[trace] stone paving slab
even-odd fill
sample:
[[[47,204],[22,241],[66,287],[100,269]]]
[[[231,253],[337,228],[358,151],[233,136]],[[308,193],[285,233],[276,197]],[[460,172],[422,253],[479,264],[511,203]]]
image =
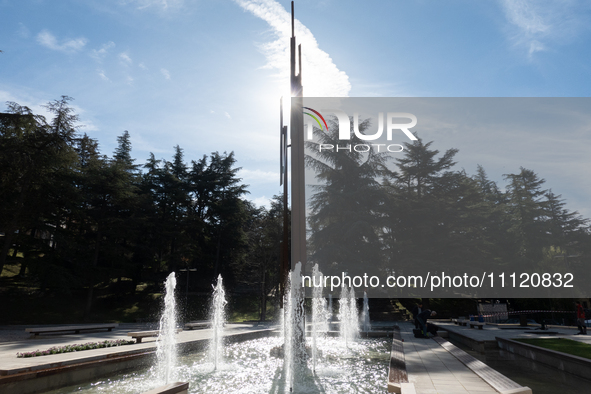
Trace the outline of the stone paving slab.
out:
[[[407,370],[410,382],[414,384],[417,393],[426,394],[476,394],[497,393],[492,387],[468,368],[436,342],[430,339],[420,338],[414,338],[412,331],[413,325],[409,323],[401,323],[400,327],[402,336]]]

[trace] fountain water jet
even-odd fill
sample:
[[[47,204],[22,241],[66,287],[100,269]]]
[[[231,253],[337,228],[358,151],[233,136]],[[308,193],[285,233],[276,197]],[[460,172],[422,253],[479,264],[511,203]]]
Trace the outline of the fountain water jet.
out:
[[[357,306],[357,302],[354,288],[349,288],[349,303],[348,303],[350,310],[349,315],[349,319],[348,323],[350,328],[348,329],[351,340],[356,340],[359,336],[359,314]]]
[[[339,319],[340,323],[339,327],[341,340],[348,346],[349,334],[348,329],[349,327],[347,323],[349,321],[349,317],[350,309],[348,305],[349,301],[348,288],[344,284],[341,288],[341,292],[339,300],[339,310],[337,318]]]
[[[323,296],[323,286],[317,286],[313,285],[312,304],[312,310],[311,333],[312,341],[311,348],[313,367],[313,371],[315,371],[317,362],[318,352],[318,345],[317,347],[318,336],[322,333],[328,331],[328,313],[326,304],[326,300]],[[313,268],[312,273],[314,280],[314,284],[318,283],[322,284],[322,274],[318,268],[318,264],[315,264]]]
[[[358,337],[359,329],[358,314],[354,288],[349,289],[347,286],[342,286],[339,302],[339,312],[338,317],[340,321],[340,336],[345,345],[348,346],[349,342],[354,340]]]
[[[363,327],[363,332],[367,332],[371,330],[371,326],[369,314],[369,310],[367,292],[364,291],[364,300],[362,314],[361,319]]]
[[[210,353],[214,366],[214,370],[217,370],[219,365],[222,363],[223,353],[223,333],[225,322],[225,306],[227,302],[225,298],[225,291],[223,287],[221,274],[217,279],[217,284],[214,288],[210,312],[211,320],[211,324],[213,332],[212,340],[210,346]]]
[[[159,334],[157,344],[157,362],[158,377],[163,377],[166,384],[172,381],[176,364],[176,304],[174,294],[176,283],[176,278],[174,272],[166,278],[165,285],[164,310],[160,319]]]
[[[302,287],[301,266],[301,262],[298,262],[289,276],[289,288],[284,305],[286,306],[284,342],[284,369],[286,376],[286,381],[292,391],[298,385],[298,381],[303,378],[306,367],[307,356],[305,348],[305,329],[304,296]]]

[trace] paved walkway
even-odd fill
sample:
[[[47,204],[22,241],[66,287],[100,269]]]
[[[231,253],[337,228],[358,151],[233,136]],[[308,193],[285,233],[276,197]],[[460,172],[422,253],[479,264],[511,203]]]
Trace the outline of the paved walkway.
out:
[[[406,366],[409,378],[409,382],[414,384],[417,393],[426,394],[474,394],[497,393],[492,387],[436,342],[432,339],[414,338],[412,331],[414,325],[407,323],[400,323],[402,337],[404,341],[403,345],[405,354]]]
[[[525,338],[566,338],[586,343],[591,345],[591,329],[588,329],[589,335],[576,335],[577,329],[551,327],[547,331],[535,330],[536,327],[531,327],[531,330],[535,333],[529,332],[530,330],[517,329],[501,329],[496,325],[488,324],[481,330],[467,326],[462,326],[456,325],[448,321],[435,321],[434,323],[438,325],[442,329],[458,333],[477,341],[495,341],[496,337],[508,339]],[[553,335],[545,334],[547,332],[554,332],[558,334]]]

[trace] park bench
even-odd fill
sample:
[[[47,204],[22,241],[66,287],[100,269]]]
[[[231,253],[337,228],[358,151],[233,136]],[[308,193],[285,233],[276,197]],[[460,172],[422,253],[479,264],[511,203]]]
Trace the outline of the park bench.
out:
[[[136,340],[136,344],[142,343],[142,339],[144,338],[153,337],[158,337],[158,336],[160,332],[159,330],[151,330],[147,331],[127,332],[127,336],[131,337]],[[180,328],[175,331],[178,333],[182,331]]]
[[[458,325],[462,326],[466,326],[469,321],[470,320],[464,319],[458,319],[457,322]]]
[[[478,327],[478,329],[482,330],[484,326],[487,323],[483,322],[471,321],[469,323],[470,328]]]
[[[211,323],[206,321],[202,321],[204,322],[192,322],[186,323],[184,327],[185,327],[186,330],[201,329],[205,329],[211,327]]]
[[[106,329],[111,332],[113,328],[119,327],[117,323],[111,323],[109,324],[80,325],[64,326],[42,327],[30,328],[26,328],[25,331],[35,335],[36,336],[43,333],[65,333],[72,332],[78,334],[82,331],[93,331],[97,330]]]

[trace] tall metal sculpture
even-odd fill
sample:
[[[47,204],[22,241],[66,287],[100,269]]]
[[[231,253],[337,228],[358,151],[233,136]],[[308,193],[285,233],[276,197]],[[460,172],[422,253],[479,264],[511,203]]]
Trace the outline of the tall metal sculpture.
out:
[[[279,271],[280,304],[282,308],[287,284],[288,273],[290,268],[289,253],[289,224],[288,201],[288,190],[287,153],[289,145],[288,144],[287,133],[288,127],[283,125],[283,98],[281,98],[280,103],[280,185],[283,185],[283,196],[282,200],[283,210],[283,233],[281,247]]]
[[[292,188],[291,206],[292,210],[291,217],[291,264],[302,263],[302,274],[305,273],[307,260],[306,255],[306,234],[305,211],[304,142],[303,101],[303,89],[301,81],[302,71],[301,45],[298,46],[298,74],[296,74],[296,43],[294,23],[294,3],[292,0],[291,5],[292,28],[291,47],[291,113],[290,117],[291,145],[291,182]]]
[[[294,2],[291,1],[291,20],[292,34],[290,42],[290,66],[291,106],[290,110],[291,146],[287,142],[287,126],[283,126],[283,99],[280,103],[280,185],[283,185],[283,237],[280,267],[281,299],[283,299],[290,267],[290,261],[295,263],[302,262],[302,273],[306,272],[306,243],[305,233],[306,229],[305,216],[305,189],[304,166],[303,109],[303,89],[301,81],[302,62],[301,53],[301,45],[298,46],[298,74],[296,74],[296,47],[294,9]],[[288,192],[287,147],[291,147],[291,182],[292,186],[291,239],[291,261],[289,250],[289,217],[287,207]]]

